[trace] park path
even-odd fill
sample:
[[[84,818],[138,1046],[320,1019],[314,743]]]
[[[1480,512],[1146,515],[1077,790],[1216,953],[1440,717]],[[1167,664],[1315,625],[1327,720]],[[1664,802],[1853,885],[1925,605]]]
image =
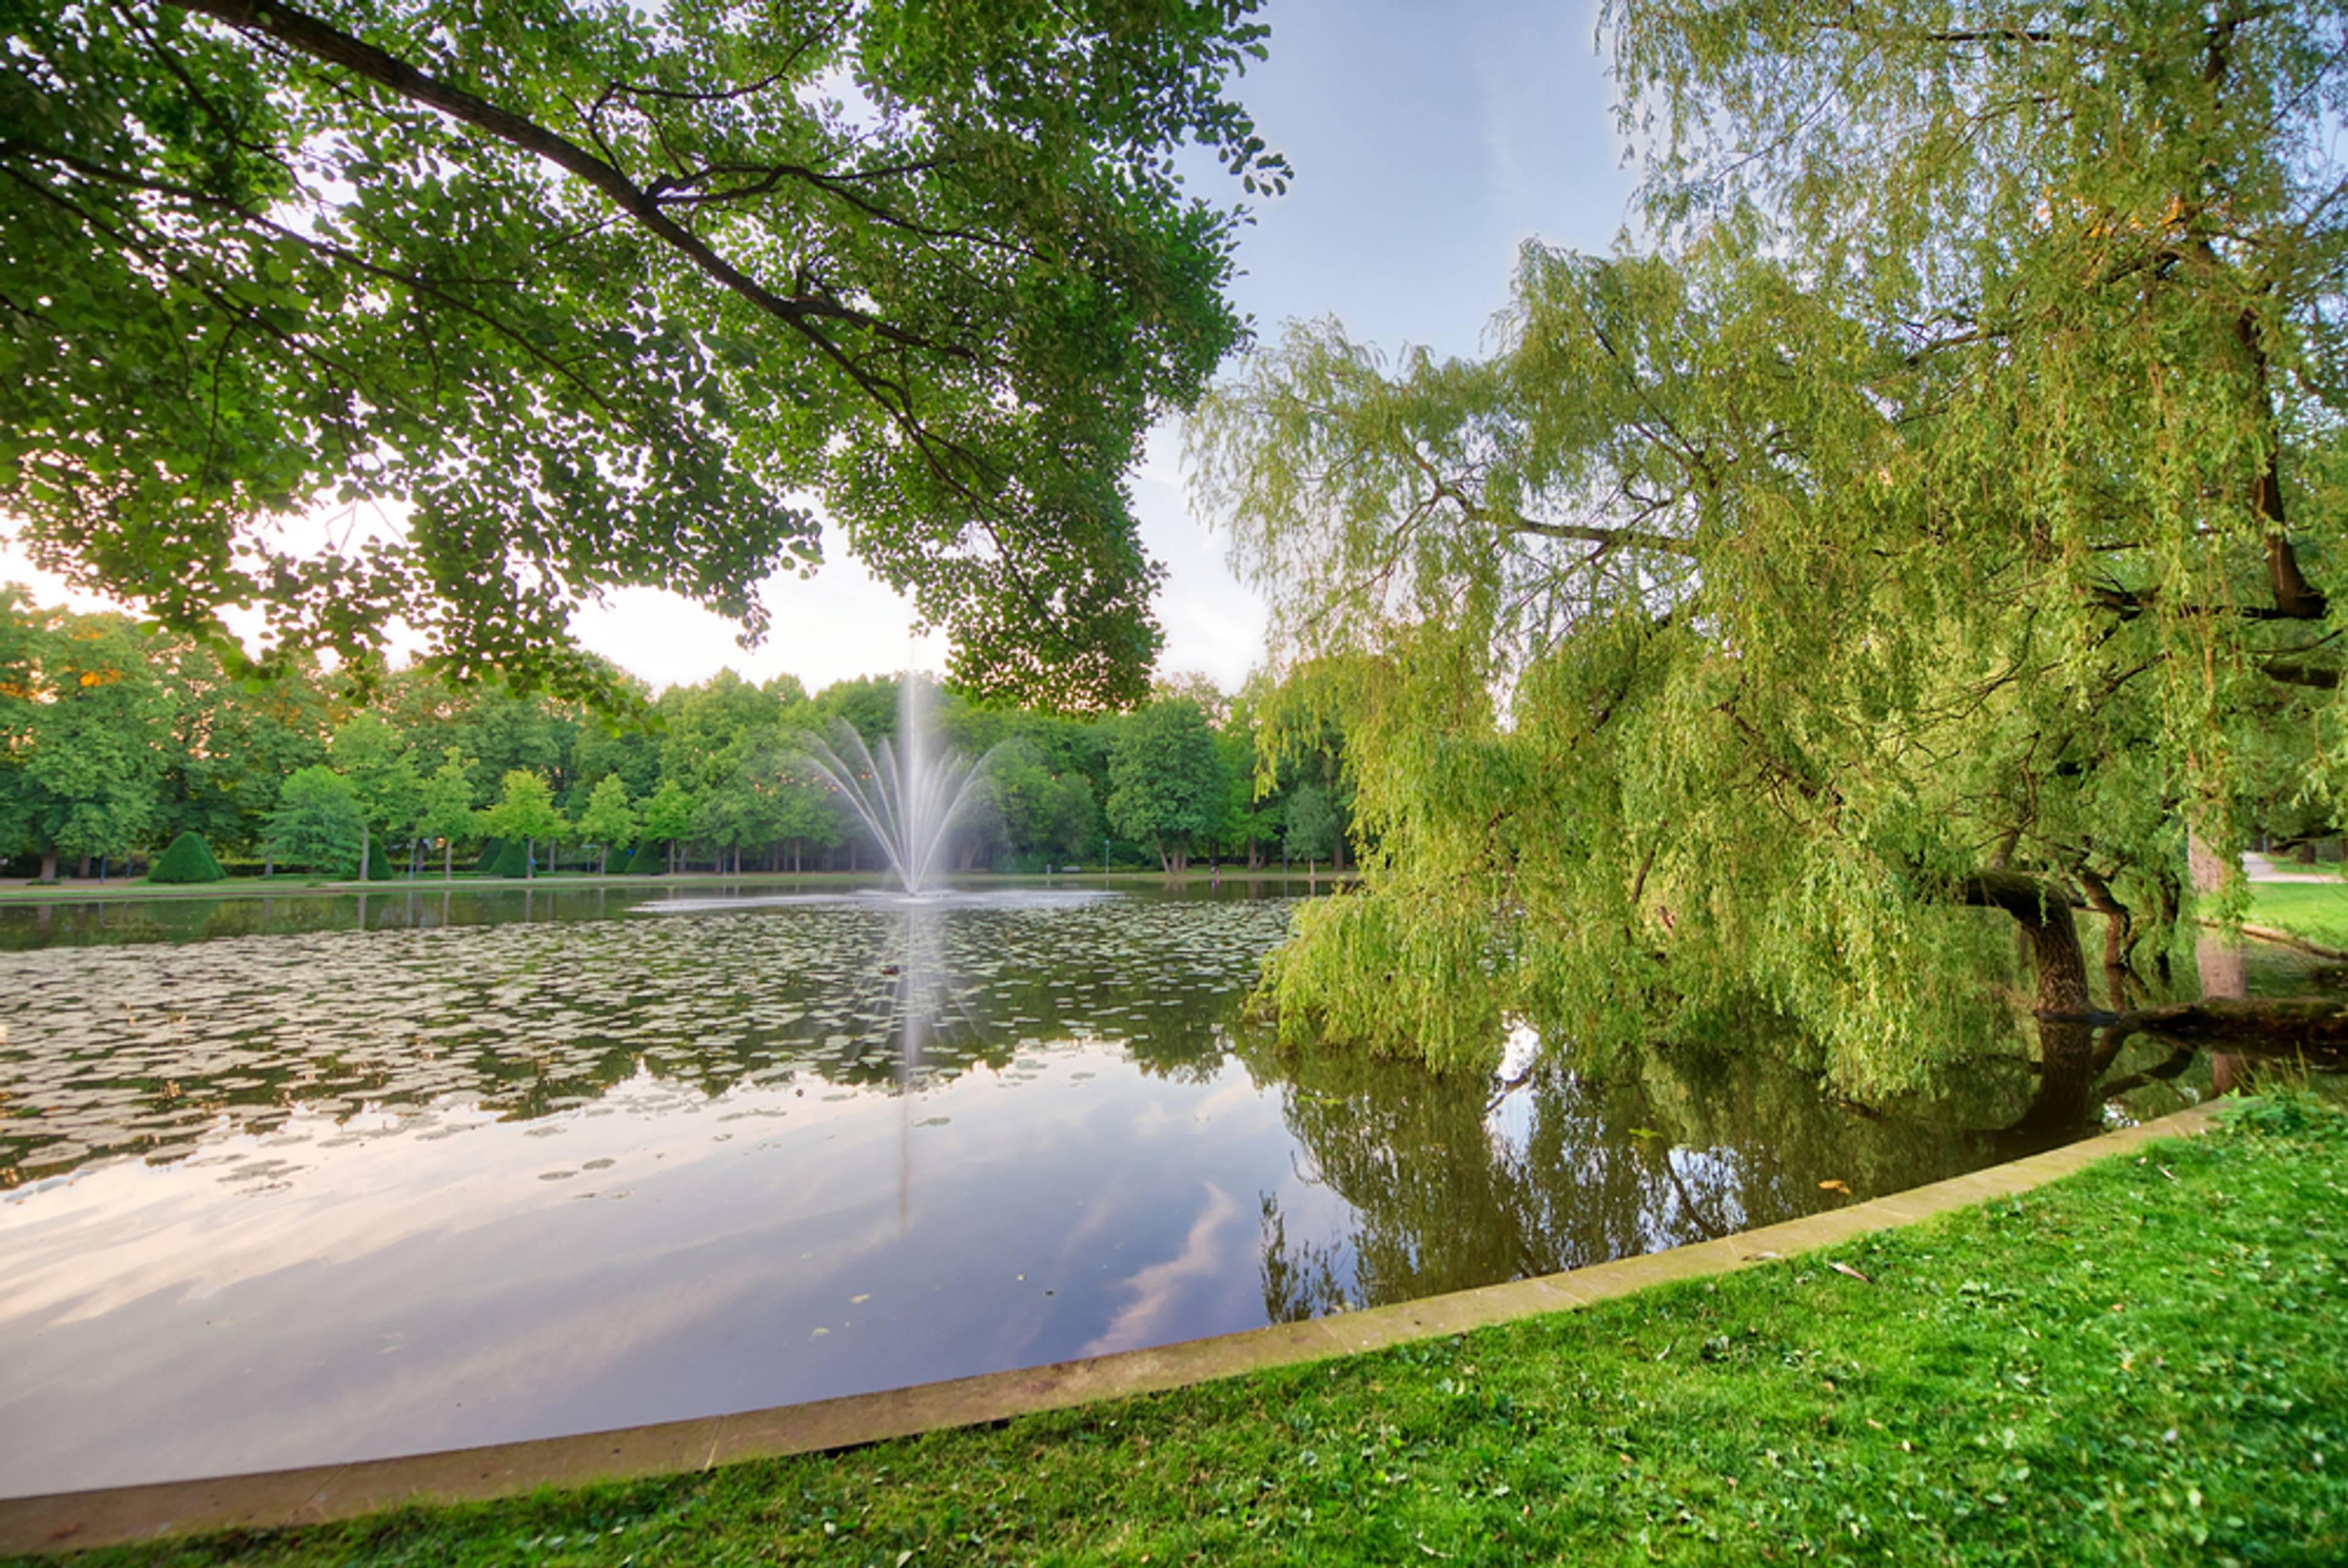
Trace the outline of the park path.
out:
[[[2338,870],[2329,870],[2317,866],[2303,866],[2292,862],[2280,862],[2266,855],[2250,851],[2241,857],[2246,878],[2252,883],[2341,883],[2342,877]]]

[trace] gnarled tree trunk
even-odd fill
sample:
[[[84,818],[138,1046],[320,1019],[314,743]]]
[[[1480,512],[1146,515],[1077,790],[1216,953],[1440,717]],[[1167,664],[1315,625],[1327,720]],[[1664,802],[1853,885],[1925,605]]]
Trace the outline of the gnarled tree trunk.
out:
[[[2035,1009],[2043,1015],[2084,1018],[2091,1011],[2084,958],[2066,891],[2040,877],[2009,870],[1983,870],[1962,879],[1957,889],[1961,903],[1998,908],[2015,917],[2030,948],[2035,973]]]

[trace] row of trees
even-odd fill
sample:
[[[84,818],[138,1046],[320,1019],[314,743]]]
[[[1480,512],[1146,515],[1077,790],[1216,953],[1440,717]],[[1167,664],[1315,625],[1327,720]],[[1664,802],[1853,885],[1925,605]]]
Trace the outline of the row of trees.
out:
[[[117,616],[38,608],[20,589],[0,586],[0,853],[43,878],[151,853],[183,832],[197,835],[230,859],[322,871],[452,870],[477,845],[495,846],[480,868],[528,876],[567,846],[595,869],[855,869],[878,864],[854,816],[799,757],[798,736],[840,722],[874,743],[896,725],[896,681],[860,678],[811,694],[788,675],[757,685],[726,671],[700,685],[643,692],[633,722],[612,722],[578,704],[490,683],[458,690],[421,671],[394,671],[365,690],[309,667],[272,682],[232,679],[205,646]],[[962,823],[960,866],[1017,869],[1110,857],[1179,869],[1192,857],[1342,859],[1349,793],[1342,779],[1342,734],[1329,728],[1261,771],[1252,697],[1231,701],[1196,681],[1161,691],[1131,714],[1077,720],[940,697],[935,716],[944,743],[986,760]]]

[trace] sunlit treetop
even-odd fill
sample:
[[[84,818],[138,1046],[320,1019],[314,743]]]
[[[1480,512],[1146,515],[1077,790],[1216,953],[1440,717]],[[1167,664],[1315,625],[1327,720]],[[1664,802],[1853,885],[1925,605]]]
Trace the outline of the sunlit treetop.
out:
[[[869,4],[411,4],[6,0],[0,25],[0,504],[41,562],[192,630],[232,604],[263,605],[277,643],[365,655],[404,621],[448,670],[598,684],[564,636],[570,612],[615,585],[663,585],[762,631],[757,585],[776,569],[817,560],[819,510],[843,525],[852,550],[953,637],[955,673],[967,688],[1084,706],[1138,695],[1159,640],[1148,602],[1159,572],[1138,541],[1123,478],[1153,417],[1189,402],[1243,330],[1223,297],[1239,211],[1184,193],[1173,160],[1189,145],[1209,149],[1245,193],[1281,189],[1287,175],[1229,93],[1265,36],[1250,0],[880,0]]]

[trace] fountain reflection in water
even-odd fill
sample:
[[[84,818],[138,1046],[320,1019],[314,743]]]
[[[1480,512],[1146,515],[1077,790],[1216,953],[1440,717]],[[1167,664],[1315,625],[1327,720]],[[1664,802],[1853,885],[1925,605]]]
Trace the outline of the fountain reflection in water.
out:
[[[855,810],[882,848],[905,893],[918,896],[927,891],[952,828],[985,768],[986,756],[974,764],[950,750],[933,764],[928,758],[929,685],[923,678],[909,671],[900,684],[898,724],[894,745],[885,737],[872,749],[845,719],[834,720],[830,743],[812,734],[802,735],[800,744],[808,760]]]
[[[953,987],[944,966],[934,910],[927,907],[932,881],[953,826],[987,764],[984,755],[975,764],[950,750],[933,761],[930,757],[930,686],[921,675],[909,671],[901,681],[895,744],[885,737],[872,749],[845,719],[834,720],[830,743],[813,734],[802,735],[799,745],[808,761],[858,814],[884,853],[911,906],[904,910],[896,945],[894,1008],[899,1037],[900,1115],[899,1223],[901,1234],[911,1228],[911,1122],[917,1076],[928,1037],[953,1003]]]
[[[830,741],[804,732],[796,739],[799,754],[853,809],[881,849],[900,886],[897,893],[865,891],[850,897],[880,904],[896,917],[881,973],[891,979],[891,1025],[896,1040],[900,1128],[899,1220],[901,1233],[911,1229],[912,1181],[911,1132],[914,1101],[922,1090],[922,1061],[942,1029],[959,1025],[978,1039],[987,1031],[967,1009],[945,955],[946,910],[983,907],[1033,909],[1077,907],[1110,896],[1095,890],[1013,888],[956,893],[943,886],[940,874],[953,831],[994,755],[992,749],[974,763],[950,749],[932,757],[931,687],[923,678],[908,671],[900,686],[896,734],[870,747],[846,720],[834,721]],[[840,894],[792,893],[753,897],[673,898],[643,907],[646,913],[695,914],[840,902]]]

